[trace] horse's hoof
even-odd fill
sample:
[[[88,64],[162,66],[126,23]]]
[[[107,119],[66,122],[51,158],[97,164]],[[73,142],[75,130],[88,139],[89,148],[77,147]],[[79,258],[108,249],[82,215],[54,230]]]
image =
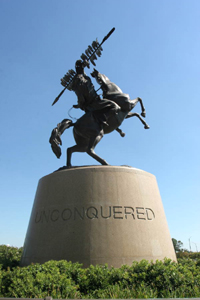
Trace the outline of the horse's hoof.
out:
[[[146,112],[145,111],[141,113],[142,118],[143,117],[146,117]]]
[[[144,126],[144,129],[149,129],[150,127],[148,124]]]

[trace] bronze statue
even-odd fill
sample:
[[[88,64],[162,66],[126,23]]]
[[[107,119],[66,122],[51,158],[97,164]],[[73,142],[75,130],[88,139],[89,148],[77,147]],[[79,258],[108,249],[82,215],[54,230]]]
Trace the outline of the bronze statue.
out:
[[[103,92],[103,99],[98,95],[90,78],[90,77],[85,74],[84,68],[89,65],[90,60],[95,66],[94,59],[97,59],[96,55],[101,56],[102,47],[101,46],[106,39],[111,35],[114,30],[114,27],[103,40],[100,45],[97,40],[92,43],[92,48],[90,45],[82,56],[81,55],[82,60],[78,60],[75,66],[76,72],[73,70],[69,70],[67,74],[61,79],[61,83],[65,88],[54,101],[53,105],[56,103],[66,88],[75,92],[78,99],[78,103],[72,107],[82,109],[85,113],[74,123],[69,119],[65,119],[54,128],[49,141],[53,151],[58,158],[60,158],[61,154],[60,146],[62,143],[60,136],[66,129],[73,126],[73,132],[76,143],[76,145],[67,149],[67,167],[71,167],[71,157],[73,152],[86,152],[104,166],[109,164],[94,152],[95,147],[102,138],[104,134],[110,133],[114,130],[118,131],[123,138],[126,135],[118,128],[125,119],[135,116],[143,123],[145,130],[150,127],[138,113],[132,113],[130,112],[139,101],[142,110],[141,115],[145,118],[145,109],[141,98],[137,98],[131,101],[128,94],[124,94],[120,88],[109,80],[106,76],[100,73],[95,68],[91,74],[96,80]]]

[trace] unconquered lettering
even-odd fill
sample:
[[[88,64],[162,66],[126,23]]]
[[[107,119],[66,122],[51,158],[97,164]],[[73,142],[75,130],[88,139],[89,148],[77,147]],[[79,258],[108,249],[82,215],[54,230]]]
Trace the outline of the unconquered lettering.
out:
[[[69,221],[78,220],[92,220],[107,219],[122,220],[145,221],[152,221],[155,219],[155,215],[154,211],[150,208],[143,207],[139,207],[123,206],[117,205],[115,206],[106,206],[74,207],[68,207],[61,209],[46,209],[38,210],[35,215],[34,218],[35,223],[45,223],[61,221],[65,222]]]

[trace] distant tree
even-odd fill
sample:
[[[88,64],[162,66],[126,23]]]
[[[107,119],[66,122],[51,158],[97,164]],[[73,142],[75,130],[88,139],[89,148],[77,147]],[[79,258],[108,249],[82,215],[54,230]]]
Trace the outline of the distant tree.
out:
[[[177,239],[172,238],[172,242],[176,253],[183,251],[183,247],[182,249],[183,246],[183,243],[180,241],[175,240]]]
[[[2,268],[6,270],[9,267],[11,269],[17,266],[19,266],[22,253],[23,249],[22,247],[20,248],[15,247],[6,245],[0,245],[0,264],[2,267]]]

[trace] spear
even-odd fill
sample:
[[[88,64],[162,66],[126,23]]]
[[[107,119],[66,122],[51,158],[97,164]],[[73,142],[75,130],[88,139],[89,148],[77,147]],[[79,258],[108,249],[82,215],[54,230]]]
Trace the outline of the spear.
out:
[[[108,34],[104,37],[102,41],[92,54],[88,57],[88,60],[90,60],[90,59],[98,50],[102,45],[110,36],[114,31],[115,29],[115,27],[113,27]],[[57,102],[64,92],[68,87],[71,82],[60,92],[60,93],[55,99],[53,103],[52,102],[52,106]]]

